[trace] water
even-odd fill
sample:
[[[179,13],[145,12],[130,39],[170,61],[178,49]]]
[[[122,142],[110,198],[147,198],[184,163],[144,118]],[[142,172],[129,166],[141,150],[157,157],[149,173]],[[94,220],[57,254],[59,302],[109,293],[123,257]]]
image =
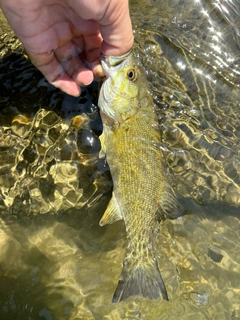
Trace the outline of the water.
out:
[[[176,220],[161,221],[157,246],[159,267],[166,285],[170,301],[151,301],[133,297],[119,304],[112,304],[111,299],[120,275],[125,243],[125,231],[123,222],[119,222],[100,228],[98,223],[111,196],[111,181],[107,164],[98,160],[99,143],[98,138],[102,128],[97,111],[97,85],[87,88],[80,98],[70,98],[49,85],[40,74],[23,56],[20,44],[12,35],[6,24],[2,23],[0,74],[1,139],[0,174],[1,187],[0,270],[0,319],[208,319],[240,319],[239,276],[240,269],[239,172],[239,73],[239,8],[234,1],[144,1],[131,1],[131,9],[137,47],[147,71],[158,113],[168,178],[179,194],[179,200],[186,208],[186,215]]]

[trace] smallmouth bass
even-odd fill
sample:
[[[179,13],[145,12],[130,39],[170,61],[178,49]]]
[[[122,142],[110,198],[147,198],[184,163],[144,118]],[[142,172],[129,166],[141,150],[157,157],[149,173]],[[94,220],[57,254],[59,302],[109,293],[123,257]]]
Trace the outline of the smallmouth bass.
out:
[[[113,182],[113,191],[111,200],[100,222],[101,226],[123,219],[125,223],[127,236],[127,246],[121,275],[112,302],[114,303],[126,299],[131,296],[137,295],[152,299],[157,299],[162,295],[163,299],[168,300],[168,295],[155,258],[154,239],[154,232],[160,211],[166,216],[174,218],[179,216],[182,212],[182,207],[178,204],[174,192],[168,184],[163,173],[162,158],[160,147],[160,133],[158,129],[158,122],[144,69],[139,64],[133,50],[120,57],[108,57],[102,56],[101,61],[106,77],[100,90],[99,101],[100,114],[103,122],[103,132],[100,138],[102,148],[100,152],[100,157],[106,157],[110,170]]]

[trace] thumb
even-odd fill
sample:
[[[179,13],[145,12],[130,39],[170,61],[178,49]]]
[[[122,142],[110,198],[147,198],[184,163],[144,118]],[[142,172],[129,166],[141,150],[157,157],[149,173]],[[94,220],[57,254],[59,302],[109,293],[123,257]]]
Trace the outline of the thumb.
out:
[[[133,37],[132,26],[129,11],[128,0],[115,1],[110,1],[109,6],[107,6],[105,13],[99,21],[100,29],[102,36],[103,40],[102,47],[102,53],[109,56],[112,55],[121,55],[125,53],[130,50],[133,45],[134,38]]]

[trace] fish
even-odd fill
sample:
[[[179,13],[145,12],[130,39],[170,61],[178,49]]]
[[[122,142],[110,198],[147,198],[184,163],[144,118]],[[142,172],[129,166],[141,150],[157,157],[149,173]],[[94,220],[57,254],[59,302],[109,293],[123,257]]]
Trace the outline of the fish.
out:
[[[99,223],[101,227],[119,220],[124,220],[127,238],[126,252],[121,273],[117,287],[112,299],[113,303],[119,302],[131,296],[140,296],[150,299],[158,299],[161,295],[165,300],[169,300],[165,285],[158,267],[155,250],[155,232],[157,224],[161,215],[172,218],[180,217],[183,210],[176,197],[175,193],[168,183],[164,172],[161,148],[161,140],[158,121],[145,71],[135,51],[133,49],[121,56],[101,56],[101,61],[105,76],[100,90],[98,103],[103,124],[103,131],[100,137],[101,147],[99,158],[105,157],[110,169],[113,183],[112,197]]]

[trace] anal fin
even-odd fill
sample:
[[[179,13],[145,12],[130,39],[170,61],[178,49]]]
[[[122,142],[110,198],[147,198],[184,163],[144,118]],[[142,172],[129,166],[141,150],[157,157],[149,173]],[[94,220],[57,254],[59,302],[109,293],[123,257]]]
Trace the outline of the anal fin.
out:
[[[100,226],[103,226],[107,224],[111,224],[115,222],[116,221],[121,220],[123,219],[119,205],[115,196],[114,192],[113,191],[112,197],[108,205],[106,210],[99,223]]]

